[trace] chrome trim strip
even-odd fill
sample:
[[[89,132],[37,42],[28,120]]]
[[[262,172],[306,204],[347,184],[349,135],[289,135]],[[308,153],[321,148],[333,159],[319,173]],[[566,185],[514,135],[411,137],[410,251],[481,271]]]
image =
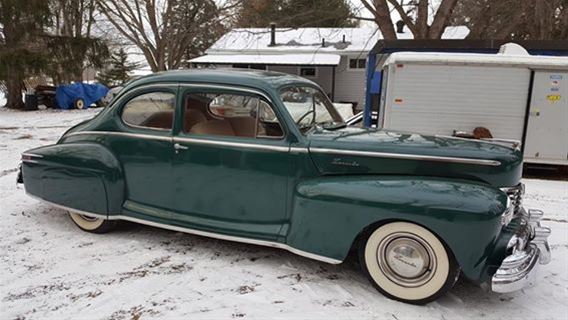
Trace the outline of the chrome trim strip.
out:
[[[43,155],[36,154],[30,153],[25,153],[25,152],[20,155],[22,156],[26,156],[39,158],[43,158]]]
[[[40,162],[35,160],[22,159],[21,161],[27,163],[32,163],[36,164]]]
[[[309,152],[308,148],[304,147],[290,147],[290,152],[293,153],[309,153]]]
[[[291,148],[283,146],[265,145],[260,144],[246,143],[227,141],[211,140],[191,138],[181,137],[175,137],[157,136],[149,134],[103,131],[82,131],[68,134],[67,137],[78,135],[107,135],[124,136],[143,139],[150,139],[164,141],[168,141],[173,143],[180,142],[193,143],[197,144],[214,145],[245,148],[283,152],[289,152]]]
[[[266,145],[247,143],[228,141],[211,140],[201,139],[182,137],[174,137],[173,140],[175,142],[182,142],[199,144],[208,145],[213,145],[233,147],[248,148],[253,149],[274,151],[281,152],[289,152],[290,148],[282,146]]]
[[[359,112],[358,114],[354,115],[351,117],[345,120],[344,122],[349,126],[354,124],[357,123],[363,119],[363,112]]]
[[[441,162],[445,162],[480,165],[491,166],[499,166],[501,162],[493,160],[478,159],[453,157],[433,156],[409,154],[388,153],[368,151],[346,150],[337,149],[319,148],[309,148],[309,152],[328,154],[337,154],[357,156],[361,156],[396,159],[409,160],[419,160]]]
[[[120,132],[108,131],[81,131],[77,132],[74,132],[67,135],[66,137],[69,137],[77,135],[106,135],[123,136],[135,138],[148,139],[172,142],[173,137],[169,136],[163,136],[147,134],[135,133]]]
[[[82,215],[111,220],[125,220],[159,228],[213,238],[224,240],[251,244],[283,249],[298,255],[308,258],[332,264],[341,264],[343,261],[300,250],[282,243],[231,236],[193,229],[154,222],[123,215],[103,215],[86,212],[50,202],[46,200],[30,194],[26,192],[27,195],[33,198],[67,211],[73,211]]]

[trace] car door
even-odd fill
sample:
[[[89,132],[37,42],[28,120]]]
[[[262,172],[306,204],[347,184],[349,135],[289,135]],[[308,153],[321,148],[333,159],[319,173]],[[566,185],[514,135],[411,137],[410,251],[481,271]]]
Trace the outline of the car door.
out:
[[[287,186],[290,168],[289,148],[284,129],[274,111],[269,99],[261,93],[233,87],[197,86],[180,87],[180,94],[178,111],[183,115],[178,120],[174,144],[175,151],[173,165],[175,220],[185,225],[220,233],[264,239],[275,240],[286,223]]]
[[[170,212],[172,208],[172,196],[171,163],[174,152],[172,137],[177,91],[177,85],[167,85],[159,86],[155,85],[133,91],[120,100],[121,106],[117,108],[116,123],[118,131],[107,138],[109,147],[123,165],[126,187],[126,199],[123,206],[127,214],[145,219],[164,219],[163,223],[170,218]]]

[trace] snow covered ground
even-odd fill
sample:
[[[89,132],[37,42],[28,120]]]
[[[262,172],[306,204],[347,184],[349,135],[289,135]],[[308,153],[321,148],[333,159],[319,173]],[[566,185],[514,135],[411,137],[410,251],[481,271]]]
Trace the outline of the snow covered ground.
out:
[[[552,228],[552,263],[541,268],[536,287],[510,294],[497,294],[485,291],[463,280],[446,296],[426,306],[412,306],[390,300],[378,293],[360,272],[355,258],[336,266],[306,259],[281,250],[211,239],[133,224],[125,224],[117,231],[104,235],[87,234],[75,227],[62,210],[51,207],[26,196],[22,187],[15,184],[20,153],[28,148],[52,143],[71,125],[94,115],[99,110],[14,112],[0,108],[0,319],[79,319],[230,318],[263,319],[269,318],[318,319],[339,318],[362,319],[380,318],[391,319],[568,319],[568,181],[525,180],[527,187],[526,206],[545,209],[547,221],[543,224]]]

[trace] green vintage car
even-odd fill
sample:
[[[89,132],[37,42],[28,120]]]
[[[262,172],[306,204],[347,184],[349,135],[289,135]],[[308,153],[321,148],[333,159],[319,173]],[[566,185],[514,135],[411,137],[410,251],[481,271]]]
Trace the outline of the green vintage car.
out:
[[[390,298],[417,304],[432,301],[452,287],[460,275],[500,293],[524,288],[534,282],[535,266],[551,261],[547,240],[550,230],[539,225],[543,212],[524,209],[521,203],[524,191],[521,183],[522,157],[519,147],[488,142],[350,127],[346,126],[328,98],[315,83],[299,77],[274,72],[214,70],[191,70],[159,73],[133,81],[117,97],[112,104],[91,120],[78,124],[66,132],[56,144],[28,150],[22,156],[22,179],[28,194],[69,211],[71,219],[83,230],[98,233],[110,231],[120,219],[204,236],[281,248],[306,257],[334,264],[342,263],[351,250],[357,250],[364,271],[378,290]]]

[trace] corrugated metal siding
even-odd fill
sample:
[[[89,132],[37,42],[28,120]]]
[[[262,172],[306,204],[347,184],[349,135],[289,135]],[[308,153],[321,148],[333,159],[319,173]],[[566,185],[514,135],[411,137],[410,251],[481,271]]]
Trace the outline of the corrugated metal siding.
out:
[[[402,67],[393,66],[389,81],[385,117],[385,128],[430,134],[451,135],[455,129],[472,132],[475,127],[486,127],[491,131],[494,137],[521,140],[529,85],[530,75],[529,69],[511,68],[459,66],[435,66],[406,64]]]
[[[337,102],[341,101],[358,102],[358,108],[363,110],[365,102],[365,86],[366,78],[364,69],[356,71],[348,69],[348,65],[349,57],[345,56],[342,56],[339,65],[337,66],[336,73],[335,100]]]

